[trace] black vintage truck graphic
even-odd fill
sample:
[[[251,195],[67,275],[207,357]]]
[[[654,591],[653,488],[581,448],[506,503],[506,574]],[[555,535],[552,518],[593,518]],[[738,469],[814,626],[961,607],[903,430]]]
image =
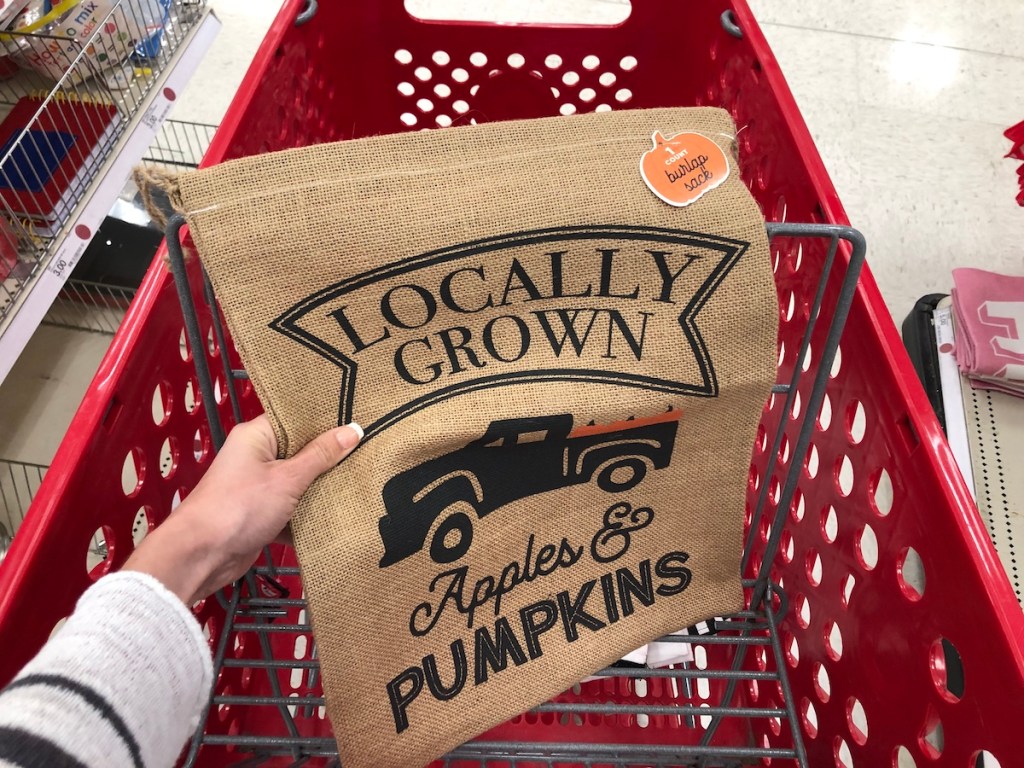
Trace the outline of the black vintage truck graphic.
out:
[[[450,563],[464,555],[473,541],[472,513],[481,518],[513,501],[560,488],[588,482],[595,477],[599,488],[610,493],[626,491],[640,483],[650,469],[662,469],[670,464],[681,411],[673,409],[657,416],[602,425],[586,425],[574,429],[571,414],[492,421],[482,437],[455,451],[428,460],[390,479],[383,488],[383,499],[387,512],[378,522],[385,551],[379,567],[387,567],[418,552],[427,543],[431,558],[438,563]]]

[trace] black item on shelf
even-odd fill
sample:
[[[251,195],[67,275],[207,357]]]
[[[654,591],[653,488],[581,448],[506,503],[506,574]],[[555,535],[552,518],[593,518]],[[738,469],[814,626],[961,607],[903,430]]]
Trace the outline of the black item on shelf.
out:
[[[73,279],[127,288],[138,288],[163,238],[161,231],[145,226],[130,223],[108,215],[103,221],[72,274]]]
[[[933,320],[933,313],[939,303],[948,294],[929,294],[919,299],[902,324],[902,337],[909,356],[943,430],[946,431],[946,425]]]

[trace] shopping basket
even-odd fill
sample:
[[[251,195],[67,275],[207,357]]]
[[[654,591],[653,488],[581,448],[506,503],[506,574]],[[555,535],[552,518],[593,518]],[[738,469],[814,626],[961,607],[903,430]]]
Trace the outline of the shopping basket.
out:
[[[555,27],[422,22],[409,17],[400,0],[307,4],[289,0],[273,25],[207,155],[204,163],[322,141],[467,122],[617,108],[712,104],[728,108],[736,120],[743,174],[768,219],[780,302],[779,384],[764,412],[750,467],[744,571],[750,608],[716,623],[716,633],[682,638],[695,647],[692,667],[602,675],[481,736],[439,762],[453,768],[553,768],[760,764],[826,766],[1012,766],[1019,756],[1014,737],[1024,697],[1024,619],[868,271],[852,284],[863,244],[847,220],[774,59],[743,0],[634,0],[630,18],[616,27]],[[200,478],[226,426],[260,412],[195,259],[177,276],[195,311],[188,339],[172,277],[159,257],[150,269],[0,570],[0,680],[6,681],[40,646],[92,580],[123,563],[141,534],[161,521]],[[217,682],[203,726],[183,758],[194,765],[335,765],[298,569],[291,551],[276,546],[242,582],[194,607],[217,660]],[[107,546],[102,561],[88,550],[98,532]],[[836,321],[848,309],[842,340]]]

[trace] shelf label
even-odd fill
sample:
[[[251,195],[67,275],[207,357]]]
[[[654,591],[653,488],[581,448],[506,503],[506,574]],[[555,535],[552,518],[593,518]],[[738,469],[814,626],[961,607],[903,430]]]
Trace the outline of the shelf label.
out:
[[[46,270],[58,278],[66,278],[76,265],[87,248],[93,235],[93,229],[79,220],[53,257]]]
[[[153,103],[146,110],[141,118],[141,123],[151,130],[155,132],[167,117],[177,96],[176,92],[171,87],[164,87],[162,92],[155,96]]]

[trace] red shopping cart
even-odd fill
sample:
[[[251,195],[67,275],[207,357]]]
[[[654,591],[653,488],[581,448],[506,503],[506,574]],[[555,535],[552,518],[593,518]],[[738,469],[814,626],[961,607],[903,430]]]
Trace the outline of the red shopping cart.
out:
[[[744,177],[768,219],[780,304],[779,383],[765,411],[751,459],[744,573],[749,609],[716,623],[716,633],[678,638],[694,646],[694,665],[658,671],[610,670],[467,744],[439,761],[445,766],[502,768],[780,764],[811,766],[1010,766],[1017,757],[1014,734],[1024,690],[1024,619],[869,273],[856,278],[864,241],[851,229],[774,59],[743,0],[704,0],[681,7],[666,0],[634,0],[630,18],[616,26],[595,27],[426,22],[410,17],[400,1],[305,5],[289,0],[272,27],[206,157],[205,163],[323,141],[468,122],[611,109],[676,105],[723,105],[735,118]],[[196,261],[177,256],[185,316],[162,258],[154,262],[0,570],[1,679],[6,680],[35,652],[92,579],[122,565],[142,531],[157,525],[203,474],[226,425],[261,411]],[[297,565],[290,551],[275,547],[240,584],[195,606],[217,661],[217,680],[208,713],[184,759],[193,765],[336,765]],[[105,543],[103,559],[87,554],[97,532]]]

